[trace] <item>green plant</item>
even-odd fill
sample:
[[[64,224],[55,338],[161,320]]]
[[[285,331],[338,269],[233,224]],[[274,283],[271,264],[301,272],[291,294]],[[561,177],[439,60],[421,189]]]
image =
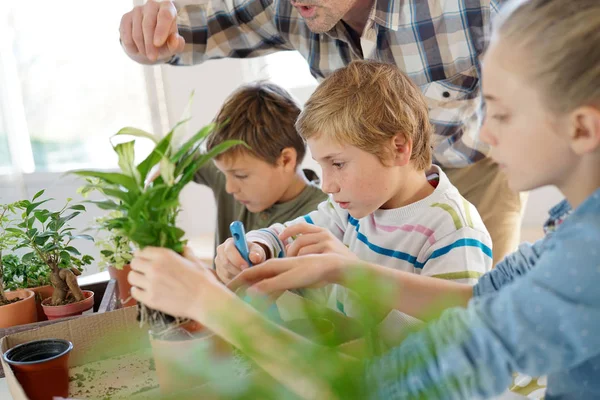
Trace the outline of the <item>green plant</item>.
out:
[[[5,250],[12,249],[17,244],[17,240],[11,232],[7,231],[12,225],[12,221],[10,217],[15,211],[16,202],[11,204],[0,205],[0,305],[11,303],[7,299],[4,293],[4,276],[3,257],[2,255]]]
[[[139,164],[135,164],[134,140],[112,145],[117,154],[120,172],[106,172],[91,170],[79,170],[72,173],[86,178],[88,182],[81,190],[82,195],[95,190],[105,195],[107,199],[100,201],[90,201],[102,209],[118,211],[122,216],[107,219],[104,223],[105,230],[121,232],[138,248],[142,249],[148,246],[163,247],[182,253],[185,244],[184,231],[176,226],[176,219],[180,209],[179,196],[182,190],[193,178],[198,169],[213,158],[235,145],[245,145],[240,141],[225,141],[208,152],[202,152],[200,148],[205,139],[214,128],[214,124],[207,125],[177,148],[176,144],[180,131],[189,118],[186,118],[177,123],[164,137],[159,137],[139,129],[130,127],[123,128],[110,139],[124,135],[152,140],[155,146],[151,153]],[[148,321],[155,332],[159,332],[168,328],[177,319],[139,305],[141,323]],[[153,180],[152,169],[159,164],[160,175]]]
[[[99,269],[103,270],[111,266],[119,270],[123,269],[124,266],[130,263],[133,257],[133,249],[130,241],[126,235],[117,228],[110,228],[112,220],[125,217],[122,211],[110,211],[106,216],[94,218],[95,227],[99,232],[103,230],[107,234],[103,237],[97,236],[95,243],[100,251],[100,258],[98,262]]]
[[[83,255],[70,243],[76,239],[94,240],[90,235],[72,235],[73,228],[69,225],[69,221],[78,216],[82,211],[86,211],[85,207],[81,204],[70,205],[71,199],[67,199],[66,205],[56,212],[40,207],[45,203],[53,199],[35,201],[43,195],[44,189],[33,196],[32,200],[24,200],[15,204],[14,209],[19,211],[13,227],[8,227],[4,229],[17,239],[17,243],[13,250],[24,248],[32,250],[21,257],[22,263],[30,263],[36,256],[51,269],[50,280],[54,289],[51,304],[55,306],[83,300],[84,296],[77,282],[76,276],[81,274],[82,267],[91,263],[93,259],[90,255]]]
[[[4,288],[8,290],[13,290],[31,288],[49,285],[51,284],[50,280],[51,270],[36,254],[31,259],[24,261],[15,254],[9,254],[2,257],[2,262],[4,269]]]

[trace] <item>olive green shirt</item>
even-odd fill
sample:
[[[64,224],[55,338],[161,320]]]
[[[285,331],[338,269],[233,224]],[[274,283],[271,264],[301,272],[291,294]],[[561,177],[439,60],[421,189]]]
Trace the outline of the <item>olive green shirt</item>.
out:
[[[259,213],[252,213],[242,204],[236,201],[233,196],[227,193],[225,189],[226,181],[225,175],[219,171],[212,162],[208,162],[196,174],[194,178],[195,182],[212,188],[217,207],[217,219],[215,241],[215,248],[230,237],[229,225],[235,220],[239,220],[244,224],[246,232],[268,227],[275,223],[287,222],[317,209],[318,204],[327,199],[327,195],[322,192],[318,186],[319,182],[315,172],[308,169],[302,170],[310,183],[306,187],[297,197],[284,203],[276,203],[271,207]]]

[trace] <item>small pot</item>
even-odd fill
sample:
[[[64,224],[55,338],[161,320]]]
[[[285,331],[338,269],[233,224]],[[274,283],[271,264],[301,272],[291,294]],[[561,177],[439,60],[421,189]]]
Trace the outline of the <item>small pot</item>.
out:
[[[69,386],[68,359],[69,354],[73,347],[71,342],[61,339],[44,339],[20,344],[10,349],[3,355],[4,359],[11,367],[16,377],[30,400],[52,400],[55,396],[67,398]]]
[[[117,269],[111,265],[108,269],[111,279],[116,279],[119,293],[119,298],[122,308],[132,306],[137,304],[137,302],[131,295],[131,284],[129,284],[127,277],[131,269],[130,265],[128,264],[121,269]]]
[[[0,328],[5,328],[37,322],[37,316],[34,297],[34,293],[30,290],[26,289],[21,289],[19,290],[5,292],[6,298],[10,300],[17,298],[18,296],[21,300],[13,303],[0,306]]]
[[[154,358],[156,371],[161,393],[166,394],[193,388],[208,382],[207,364],[213,360],[231,355],[231,346],[222,339],[208,330],[204,329],[188,335],[181,335],[168,339],[159,339],[150,334],[150,341]]]
[[[44,285],[46,286],[41,286],[33,288],[28,288],[35,293],[35,299],[37,314],[37,321],[44,321],[49,320],[45,314],[41,305],[42,301],[52,296],[54,288],[50,285]]]
[[[53,320],[71,316],[80,315],[84,312],[91,309],[94,304],[94,293],[91,291],[83,290],[83,292],[85,299],[78,302],[60,306],[50,306],[51,298],[46,299],[41,303],[45,314],[49,320]]]

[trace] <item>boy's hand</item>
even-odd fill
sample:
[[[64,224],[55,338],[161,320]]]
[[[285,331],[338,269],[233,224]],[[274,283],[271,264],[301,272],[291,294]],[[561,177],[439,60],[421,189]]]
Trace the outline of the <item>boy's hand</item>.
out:
[[[298,236],[286,249],[286,257],[292,257],[313,254],[335,253],[348,258],[358,258],[348,248],[327,229],[314,225],[306,223],[299,223],[288,227],[278,236],[283,242],[291,237]]]
[[[142,250],[136,252],[131,264],[132,271],[128,274],[128,280],[132,287],[131,293],[134,298],[152,308],[176,316],[191,318],[196,318],[198,314],[197,304],[211,304],[210,296],[225,289],[215,276],[213,272],[195,263],[195,259],[188,250],[185,254],[186,258],[168,249],[152,247],[147,247]]]
[[[229,282],[242,271],[250,267],[243,258],[235,246],[233,239],[229,238],[222,244],[217,247],[217,255],[215,259],[216,270],[219,278],[225,283]],[[255,265],[262,263],[266,260],[266,252],[258,243],[248,242],[249,254],[250,261]]]
[[[178,34],[177,20],[177,11],[173,2],[169,1],[159,2],[149,0],[145,5],[135,7],[132,11],[123,15],[119,28],[121,43],[127,55],[134,60],[143,64],[152,64],[169,60],[172,56],[183,51],[186,41]]]
[[[250,286],[246,293],[251,294],[270,295],[292,289],[318,287],[340,281],[342,277],[342,270],[353,263],[354,259],[349,259],[337,254],[323,254],[319,255],[309,255],[300,257],[272,259],[254,267],[243,271],[227,285],[234,292],[241,287]]]

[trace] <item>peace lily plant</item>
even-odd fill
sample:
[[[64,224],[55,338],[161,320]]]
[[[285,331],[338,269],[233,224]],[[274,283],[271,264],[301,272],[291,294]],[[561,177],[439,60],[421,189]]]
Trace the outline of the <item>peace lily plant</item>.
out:
[[[142,249],[148,246],[163,247],[182,253],[186,242],[183,230],[176,226],[176,219],[181,209],[179,198],[181,192],[201,167],[212,159],[233,146],[245,144],[240,141],[226,141],[207,152],[200,150],[204,141],[214,128],[214,124],[208,124],[186,141],[181,139],[183,127],[190,118],[183,118],[165,136],[155,135],[135,127],[124,127],[111,138],[111,143],[118,157],[119,172],[106,172],[94,170],[79,170],[72,173],[86,178],[89,183],[80,190],[84,194],[94,190],[106,196],[104,200],[92,202],[102,209],[121,213],[103,220],[102,227],[109,231],[118,231],[137,248]],[[139,316],[142,323],[148,322],[153,332],[158,333],[183,322],[176,318],[151,309],[139,304]],[[153,151],[141,162],[136,165],[134,145],[137,139],[151,140],[154,144]],[[114,138],[133,137],[134,139],[113,145]],[[154,180],[153,170],[157,165],[160,173]],[[191,100],[184,115],[189,115]]]

